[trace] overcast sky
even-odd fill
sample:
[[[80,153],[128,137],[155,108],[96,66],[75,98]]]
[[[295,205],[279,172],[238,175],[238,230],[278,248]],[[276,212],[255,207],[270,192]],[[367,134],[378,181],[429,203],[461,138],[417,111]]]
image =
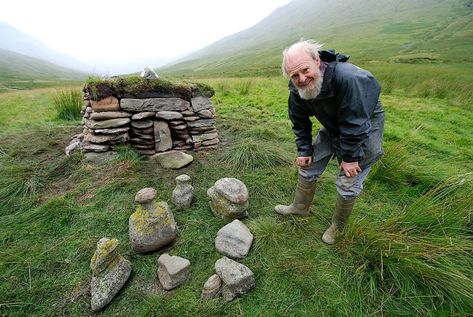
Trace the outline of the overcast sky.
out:
[[[219,0],[85,0],[78,1],[57,0],[3,0],[0,7],[0,20],[44,42],[53,48],[70,55],[90,65],[99,66],[121,64],[135,60],[168,60],[180,57],[214,42],[221,38],[253,26],[277,8],[286,4],[291,0],[236,0],[231,1]]]

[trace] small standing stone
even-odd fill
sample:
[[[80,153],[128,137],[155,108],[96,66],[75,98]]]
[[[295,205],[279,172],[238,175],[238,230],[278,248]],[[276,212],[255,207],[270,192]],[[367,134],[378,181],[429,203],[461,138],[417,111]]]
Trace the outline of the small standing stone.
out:
[[[173,215],[167,203],[165,202],[155,202],[156,191],[150,187],[139,191],[135,198],[135,202],[140,204],[134,213],[129,217],[129,236],[132,247],[136,252],[144,253],[154,251],[174,241],[176,234],[176,223]]]
[[[118,241],[114,239],[103,238],[98,241],[96,250],[91,260],[90,266],[92,270],[91,289],[91,307],[93,311],[98,311],[105,307],[114,297],[120,290],[129,278],[131,271],[131,263],[120,255],[118,251]]]
[[[253,273],[249,268],[242,264],[230,259],[226,257],[223,257],[215,262],[215,270],[217,274],[221,279],[223,283],[221,290],[222,295],[226,301],[230,301],[238,296],[246,293],[255,287],[255,282],[254,278]]]
[[[191,184],[191,179],[189,175],[183,174],[176,177],[176,187],[172,193],[172,198],[173,202],[177,208],[189,208],[192,202],[193,196],[193,187]]]
[[[253,241],[253,236],[247,227],[239,220],[235,219],[234,221],[228,224],[223,227],[218,231],[217,236],[215,240],[215,246],[218,251],[223,254],[229,257],[237,259],[241,259],[247,256]]]
[[[207,194],[211,200],[209,203],[212,210],[215,215],[228,219],[233,219],[246,217],[248,215],[247,211],[249,203],[248,202],[248,191],[244,183],[237,179],[233,178],[224,178],[215,182],[214,186],[208,189]]]
[[[171,256],[167,253],[163,253],[158,259],[158,269],[157,273],[159,281],[165,290],[170,290],[179,286],[189,277],[190,273],[190,261],[184,258],[176,256]]]
[[[204,285],[201,296],[201,299],[205,300],[211,298],[216,297],[220,294],[221,284],[222,286],[222,281],[218,275],[214,274],[208,279]]]

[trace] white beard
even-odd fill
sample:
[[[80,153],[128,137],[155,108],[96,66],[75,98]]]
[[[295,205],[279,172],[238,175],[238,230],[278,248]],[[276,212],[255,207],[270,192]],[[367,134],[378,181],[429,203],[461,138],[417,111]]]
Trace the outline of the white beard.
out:
[[[318,96],[321,90],[323,79],[320,73],[319,76],[315,78],[313,82],[306,86],[302,88],[298,88],[298,92],[301,98],[305,100],[309,100],[314,99]]]

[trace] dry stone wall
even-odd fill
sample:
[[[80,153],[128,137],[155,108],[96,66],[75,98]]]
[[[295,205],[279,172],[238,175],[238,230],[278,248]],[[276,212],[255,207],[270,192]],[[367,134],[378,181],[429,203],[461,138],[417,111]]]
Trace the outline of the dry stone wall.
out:
[[[129,144],[139,153],[143,155],[150,155],[171,150],[198,150],[213,149],[218,147],[219,141],[216,125],[216,115],[215,110],[209,97],[192,91],[186,94],[156,92],[150,92],[135,94],[124,94],[120,96],[100,96],[100,98],[92,98],[90,89],[84,88],[83,122],[84,126],[82,148],[86,152],[106,152],[112,150],[116,145]]]

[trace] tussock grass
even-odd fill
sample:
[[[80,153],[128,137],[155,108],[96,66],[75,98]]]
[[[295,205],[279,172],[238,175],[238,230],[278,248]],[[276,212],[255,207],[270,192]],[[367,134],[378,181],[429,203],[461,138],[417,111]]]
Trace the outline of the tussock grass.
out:
[[[473,310],[473,279],[470,268],[473,267],[473,242],[471,238],[471,206],[473,202],[473,175],[469,173],[450,178],[440,183],[412,203],[398,211],[392,211],[382,222],[358,223],[356,227],[350,227],[346,237],[346,251],[353,259],[355,264],[354,273],[356,283],[369,285],[372,297],[380,297],[384,294],[395,297],[400,296],[401,302],[422,315],[437,315],[430,310],[436,311],[441,306],[448,306],[453,311],[462,314]],[[427,298],[416,303],[407,298],[423,292],[429,294]]]
[[[54,107],[57,112],[57,119],[64,120],[80,120],[81,116],[80,112],[82,107],[82,92],[75,90],[66,90],[68,91],[63,91],[56,94],[53,99],[54,103]]]
[[[220,161],[238,169],[242,168],[247,169],[270,168],[283,165],[289,165],[291,162],[291,156],[283,150],[271,144],[265,142],[257,141],[251,138],[246,138],[237,142],[227,150],[220,156]]]

